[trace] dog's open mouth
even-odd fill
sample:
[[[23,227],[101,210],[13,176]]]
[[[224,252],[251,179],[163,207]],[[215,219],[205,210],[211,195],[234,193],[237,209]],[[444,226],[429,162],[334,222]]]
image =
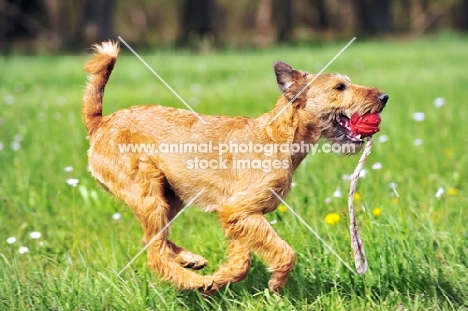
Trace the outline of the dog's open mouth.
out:
[[[366,114],[361,116],[355,114],[350,118],[343,114],[338,115],[334,122],[336,127],[350,140],[356,142],[363,142],[365,138],[371,136],[379,131],[379,127],[381,120],[379,113],[374,113],[370,114]]]

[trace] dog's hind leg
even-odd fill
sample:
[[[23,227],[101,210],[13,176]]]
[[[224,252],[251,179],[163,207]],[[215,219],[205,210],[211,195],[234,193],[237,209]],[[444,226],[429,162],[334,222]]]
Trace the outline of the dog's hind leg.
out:
[[[168,239],[168,228],[165,228],[169,222],[171,217],[171,212],[170,207],[164,196],[164,184],[165,178],[162,172],[156,168],[155,164],[148,157],[141,157],[136,170],[133,175],[133,179],[128,185],[130,191],[126,192],[124,199],[133,211],[139,220],[144,230],[144,240],[149,244],[147,249],[148,257],[148,265],[156,270],[161,274],[163,279],[171,282],[181,289],[199,289],[204,290],[209,289],[212,284],[212,279],[198,274],[190,270],[184,269],[176,260],[178,254],[174,254],[173,245]]]
[[[181,265],[182,267],[197,270],[201,269],[208,265],[208,260],[201,256],[186,250],[170,241],[168,241],[169,245],[171,248],[175,256],[175,261]],[[172,220],[179,212],[183,207],[184,205],[180,198],[168,187],[165,188],[164,195],[167,200],[170,207],[169,220]]]

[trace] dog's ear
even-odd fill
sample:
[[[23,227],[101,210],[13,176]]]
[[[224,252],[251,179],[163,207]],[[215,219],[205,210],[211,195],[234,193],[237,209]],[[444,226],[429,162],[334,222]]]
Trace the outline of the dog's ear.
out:
[[[280,89],[286,97],[290,99],[294,97],[297,93],[301,91],[301,90],[304,85],[304,79],[302,71],[295,70],[289,65],[287,63],[280,61],[274,62],[274,70],[276,75],[277,83]]]

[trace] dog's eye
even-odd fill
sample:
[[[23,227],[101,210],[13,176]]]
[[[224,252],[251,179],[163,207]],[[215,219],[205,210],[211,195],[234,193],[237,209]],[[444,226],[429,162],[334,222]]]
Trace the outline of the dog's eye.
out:
[[[341,91],[342,91],[346,89],[346,85],[343,83],[338,84],[335,88],[336,90]]]

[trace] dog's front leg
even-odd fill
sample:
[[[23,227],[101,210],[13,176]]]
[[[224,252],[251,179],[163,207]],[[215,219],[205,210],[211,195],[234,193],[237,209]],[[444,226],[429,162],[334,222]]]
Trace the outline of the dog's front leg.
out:
[[[220,219],[222,227],[230,240],[229,260],[213,275],[214,287],[221,287],[230,282],[236,282],[241,280],[245,277],[250,265],[250,250],[255,252],[269,265],[268,269],[272,274],[269,284],[269,287],[272,292],[278,292],[287,282],[289,275],[295,264],[296,256],[291,247],[284,241],[280,238],[264,217],[261,212],[252,211],[252,209],[243,209],[242,206],[222,206],[219,211]]]

